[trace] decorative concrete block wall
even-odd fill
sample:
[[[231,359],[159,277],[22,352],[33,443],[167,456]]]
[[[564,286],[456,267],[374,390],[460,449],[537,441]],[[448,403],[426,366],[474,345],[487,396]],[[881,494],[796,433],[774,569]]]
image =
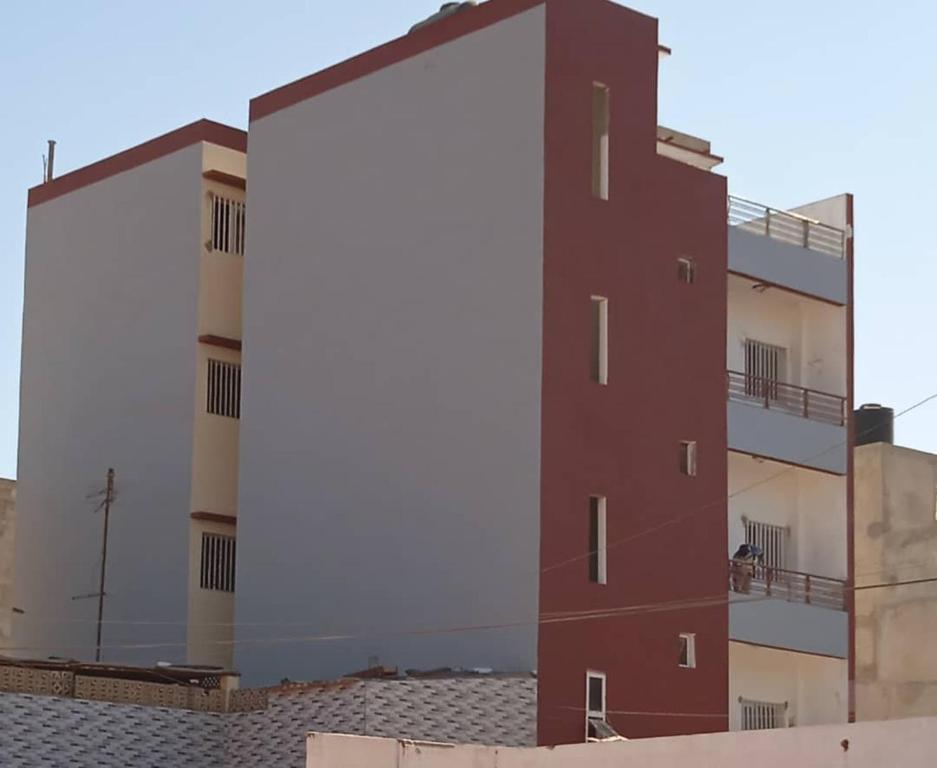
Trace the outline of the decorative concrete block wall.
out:
[[[225,715],[166,708],[109,703],[49,696],[3,693],[0,697],[0,765],[8,768],[224,768]]]
[[[305,768],[306,733],[316,731],[455,742],[521,746],[536,743],[536,680],[531,677],[492,676],[389,680],[345,680],[328,684],[290,685],[263,691],[241,692],[232,702],[257,707],[254,711],[200,712],[187,709],[85,700],[64,695],[0,693],[0,765],[6,768],[56,768],[60,766],[118,768]]]

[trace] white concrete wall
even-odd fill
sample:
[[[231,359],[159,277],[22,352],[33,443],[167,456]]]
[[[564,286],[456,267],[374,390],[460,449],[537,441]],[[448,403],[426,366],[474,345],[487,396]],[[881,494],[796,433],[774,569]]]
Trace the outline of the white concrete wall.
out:
[[[72,600],[74,595],[97,592],[103,516],[96,511],[108,466],[116,470],[116,500],[112,510],[108,557],[106,621],[104,644],[184,642],[194,404],[202,181],[202,145],[194,145],[34,207],[28,212],[19,453],[19,482],[15,604],[26,612],[14,621],[14,643],[23,655],[93,657],[96,599]],[[184,657],[184,647],[135,651],[105,650],[104,660],[151,661]],[[179,623],[141,626],[119,623],[144,620]]]
[[[307,742],[307,768],[571,768],[579,765],[590,768],[619,768],[632,765],[653,768],[753,768],[879,768],[892,765],[904,768],[931,768],[937,748],[937,718],[921,718],[896,722],[879,722],[739,733],[724,733],[637,740],[625,742],[533,748],[503,748],[411,742],[320,733],[310,733]]]
[[[847,226],[847,203],[848,195],[841,194],[809,203],[790,209],[791,211],[816,220],[824,224],[845,230]]]
[[[729,535],[728,546],[730,555],[744,540],[743,516],[758,522],[789,527],[790,531],[788,542],[788,569],[845,580],[847,573],[846,501],[847,478],[748,456],[744,454],[729,452]]]
[[[781,240],[730,226],[728,236],[728,261],[730,271],[844,305],[848,298],[848,265],[842,257],[807,249]]]
[[[846,362],[845,308],[836,306],[774,288],[762,291],[753,289],[753,281],[729,274],[727,359],[730,370],[744,371],[744,340],[750,338],[788,349],[786,379],[788,383],[843,396],[846,391]]]
[[[367,633],[361,641],[283,644],[276,650],[238,646],[237,663],[249,681],[331,676],[364,667],[373,654],[388,664],[487,666],[503,669],[532,669],[536,658],[536,628],[403,638],[386,634],[408,629],[536,619],[538,568],[545,10],[538,7],[252,122],[248,158],[250,219],[244,305],[244,393],[241,429],[237,622],[300,621],[293,633]]]
[[[858,447],[855,452],[856,583],[860,586],[932,578],[937,571],[937,525],[935,495],[937,487],[937,455],[879,443]],[[882,719],[937,714],[937,603],[933,583],[923,583],[856,591],[856,711],[858,719]]]
[[[820,725],[846,722],[848,714],[848,673],[846,660],[751,645],[735,642],[729,642],[729,710],[730,730],[735,731],[741,729],[741,712],[739,697],[754,700],[777,703],[788,702],[788,724],[797,726]]]

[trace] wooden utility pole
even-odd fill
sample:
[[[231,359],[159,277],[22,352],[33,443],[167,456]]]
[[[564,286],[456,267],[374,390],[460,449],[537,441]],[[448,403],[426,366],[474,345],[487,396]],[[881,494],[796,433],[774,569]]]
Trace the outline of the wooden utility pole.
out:
[[[109,518],[110,507],[113,499],[114,478],[115,474],[113,468],[108,468],[107,473],[104,503],[104,519],[102,553],[98,599],[96,650],[95,661],[100,663],[101,657],[102,631],[104,601],[107,551]]]

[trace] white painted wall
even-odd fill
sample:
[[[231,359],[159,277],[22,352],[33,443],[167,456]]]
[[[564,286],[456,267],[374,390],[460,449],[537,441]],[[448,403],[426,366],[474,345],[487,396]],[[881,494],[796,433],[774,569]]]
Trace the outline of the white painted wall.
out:
[[[786,379],[788,383],[840,395],[846,392],[846,361],[845,308],[836,306],[774,288],[755,290],[751,280],[730,274],[728,280],[728,336],[727,355],[729,369],[744,372],[744,340],[750,338],[784,347],[788,352]]]
[[[110,622],[152,620],[179,624],[140,626],[116,623],[105,625],[104,643],[184,642],[194,404],[203,147],[195,145],[31,208],[28,215],[20,422],[15,604],[27,612],[14,621],[14,642],[23,655],[93,657],[96,599],[72,600],[73,595],[97,592],[102,518],[96,511],[108,466],[116,469],[116,501],[111,514],[105,618]],[[105,651],[104,660],[149,661],[184,657],[184,647],[138,651]]]
[[[758,522],[789,527],[790,531],[788,543],[788,569],[843,579],[847,576],[846,500],[847,479],[843,476],[838,476],[730,452],[728,457],[729,499],[729,555],[733,552],[744,539],[743,516]]]
[[[530,619],[537,616],[543,203],[544,7],[538,7],[263,118],[250,126],[248,207],[250,212],[244,310],[244,394],[241,427],[237,622],[299,621],[292,634],[364,633],[364,639],[261,647],[239,646],[236,661],[248,681],[326,677],[365,667],[370,655],[397,666],[457,665],[531,670],[536,660],[536,628],[395,638],[398,630]],[[270,631],[246,627],[240,639]]]
[[[847,194],[842,194],[809,203],[790,209],[791,211],[816,220],[824,224],[845,230],[847,226]]]
[[[751,645],[735,642],[729,642],[729,710],[730,730],[736,731],[741,728],[741,710],[738,697],[776,703],[788,702],[788,724],[799,726],[846,723],[848,712],[848,672],[846,660]]]
[[[579,765],[590,768],[619,768],[632,765],[653,768],[683,768],[690,766],[701,768],[779,768],[879,768],[892,765],[904,768],[931,768],[937,745],[937,718],[921,718],[911,720],[851,724],[740,733],[722,733],[648,739],[611,743],[566,745],[555,747],[525,748],[484,747],[403,741],[312,732],[307,739],[307,768],[571,768]]]

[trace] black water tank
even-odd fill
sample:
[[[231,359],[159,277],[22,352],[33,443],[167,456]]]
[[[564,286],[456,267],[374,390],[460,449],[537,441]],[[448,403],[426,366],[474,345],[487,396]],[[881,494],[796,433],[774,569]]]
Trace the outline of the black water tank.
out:
[[[861,445],[881,442],[891,444],[894,440],[894,409],[878,404],[864,404],[854,411],[855,445]]]

